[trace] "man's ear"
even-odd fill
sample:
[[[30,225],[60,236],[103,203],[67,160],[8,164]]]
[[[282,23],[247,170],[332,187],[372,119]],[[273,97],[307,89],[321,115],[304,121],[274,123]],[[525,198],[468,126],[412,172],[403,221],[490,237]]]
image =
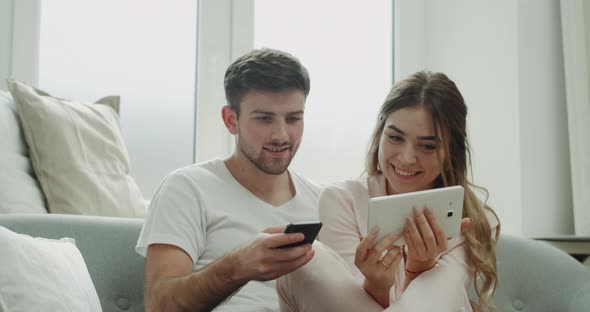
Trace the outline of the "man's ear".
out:
[[[237,115],[234,109],[227,105],[223,107],[221,112],[223,121],[226,127],[231,134],[234,135],[238,133],[238,124],[237,126],[238,120]]]

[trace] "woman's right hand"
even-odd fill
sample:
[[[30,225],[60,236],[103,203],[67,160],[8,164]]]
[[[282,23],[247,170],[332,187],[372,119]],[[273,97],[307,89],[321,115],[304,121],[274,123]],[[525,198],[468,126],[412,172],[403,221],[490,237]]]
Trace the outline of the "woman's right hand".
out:
[[[355,255],[355,264],[365,277],[363,288],[384,308],[389,307],[389,294],[394,282],[396,270],[402,257],[401,248],[393,245],[394,242],[400,239],[401,234],[390,234],[386,236],[378,242],[371,249],[371,246],[376,239],[378,234],[378,230],[373,230],[364,238],[363,238],[357,247]]]

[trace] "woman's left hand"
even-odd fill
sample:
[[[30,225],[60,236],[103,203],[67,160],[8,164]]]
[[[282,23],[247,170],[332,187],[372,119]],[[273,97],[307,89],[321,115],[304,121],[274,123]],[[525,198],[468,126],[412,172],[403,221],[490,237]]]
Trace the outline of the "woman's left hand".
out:
[[[404,234],[407,248],[406,253],[407,257],[405,266],[406,271],[419,274],[433,267],[436,263],[436,256],[448,249],[447,239],[442,227],[436,218],[428,208],[421,211],[414,209],[414,217],[406,219],[406,225],[404,230]]]

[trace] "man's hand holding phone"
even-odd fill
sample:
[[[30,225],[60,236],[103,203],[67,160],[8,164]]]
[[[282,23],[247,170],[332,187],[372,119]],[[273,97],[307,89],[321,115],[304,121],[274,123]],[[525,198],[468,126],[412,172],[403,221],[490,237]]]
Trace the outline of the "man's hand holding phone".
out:
[[[291,223],[287,225],[284,231],[285,234],[294,233],[301,233],[304,235],[304,239],[301,241],[281,246],[277,248],[288,248],[298,246],[304,244],[312,244],[319,232],[322,226],[322,223],[318,221],[313,221],[311,222]]]
[[[285,233],[287,226],[267,228],[261,233],[257,235],[256,239],[249,244],[233,252],[230,256],[233,262],[233,279],[237,281],[245,281],[256,280],[263,281],[272,280],[289,273],[304,265],[311,260],[314,254],[311,244],[306,244],[306,235],[300,231],[296,231],[292,233]]]

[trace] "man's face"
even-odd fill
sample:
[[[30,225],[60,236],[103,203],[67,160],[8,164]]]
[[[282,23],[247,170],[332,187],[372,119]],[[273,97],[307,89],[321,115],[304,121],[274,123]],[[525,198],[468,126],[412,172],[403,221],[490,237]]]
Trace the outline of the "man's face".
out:
[[[238,129],[236,134],[238,153],[243,155],[260,170],[268,174],[279,175],[286,171],[301,142],[304,126],[304,106],[306,98],[303,92],[298,90],[288,90],[279,92],[259,91],[251,91],[243,96],[240,107],[240,113],[236,123]]]

